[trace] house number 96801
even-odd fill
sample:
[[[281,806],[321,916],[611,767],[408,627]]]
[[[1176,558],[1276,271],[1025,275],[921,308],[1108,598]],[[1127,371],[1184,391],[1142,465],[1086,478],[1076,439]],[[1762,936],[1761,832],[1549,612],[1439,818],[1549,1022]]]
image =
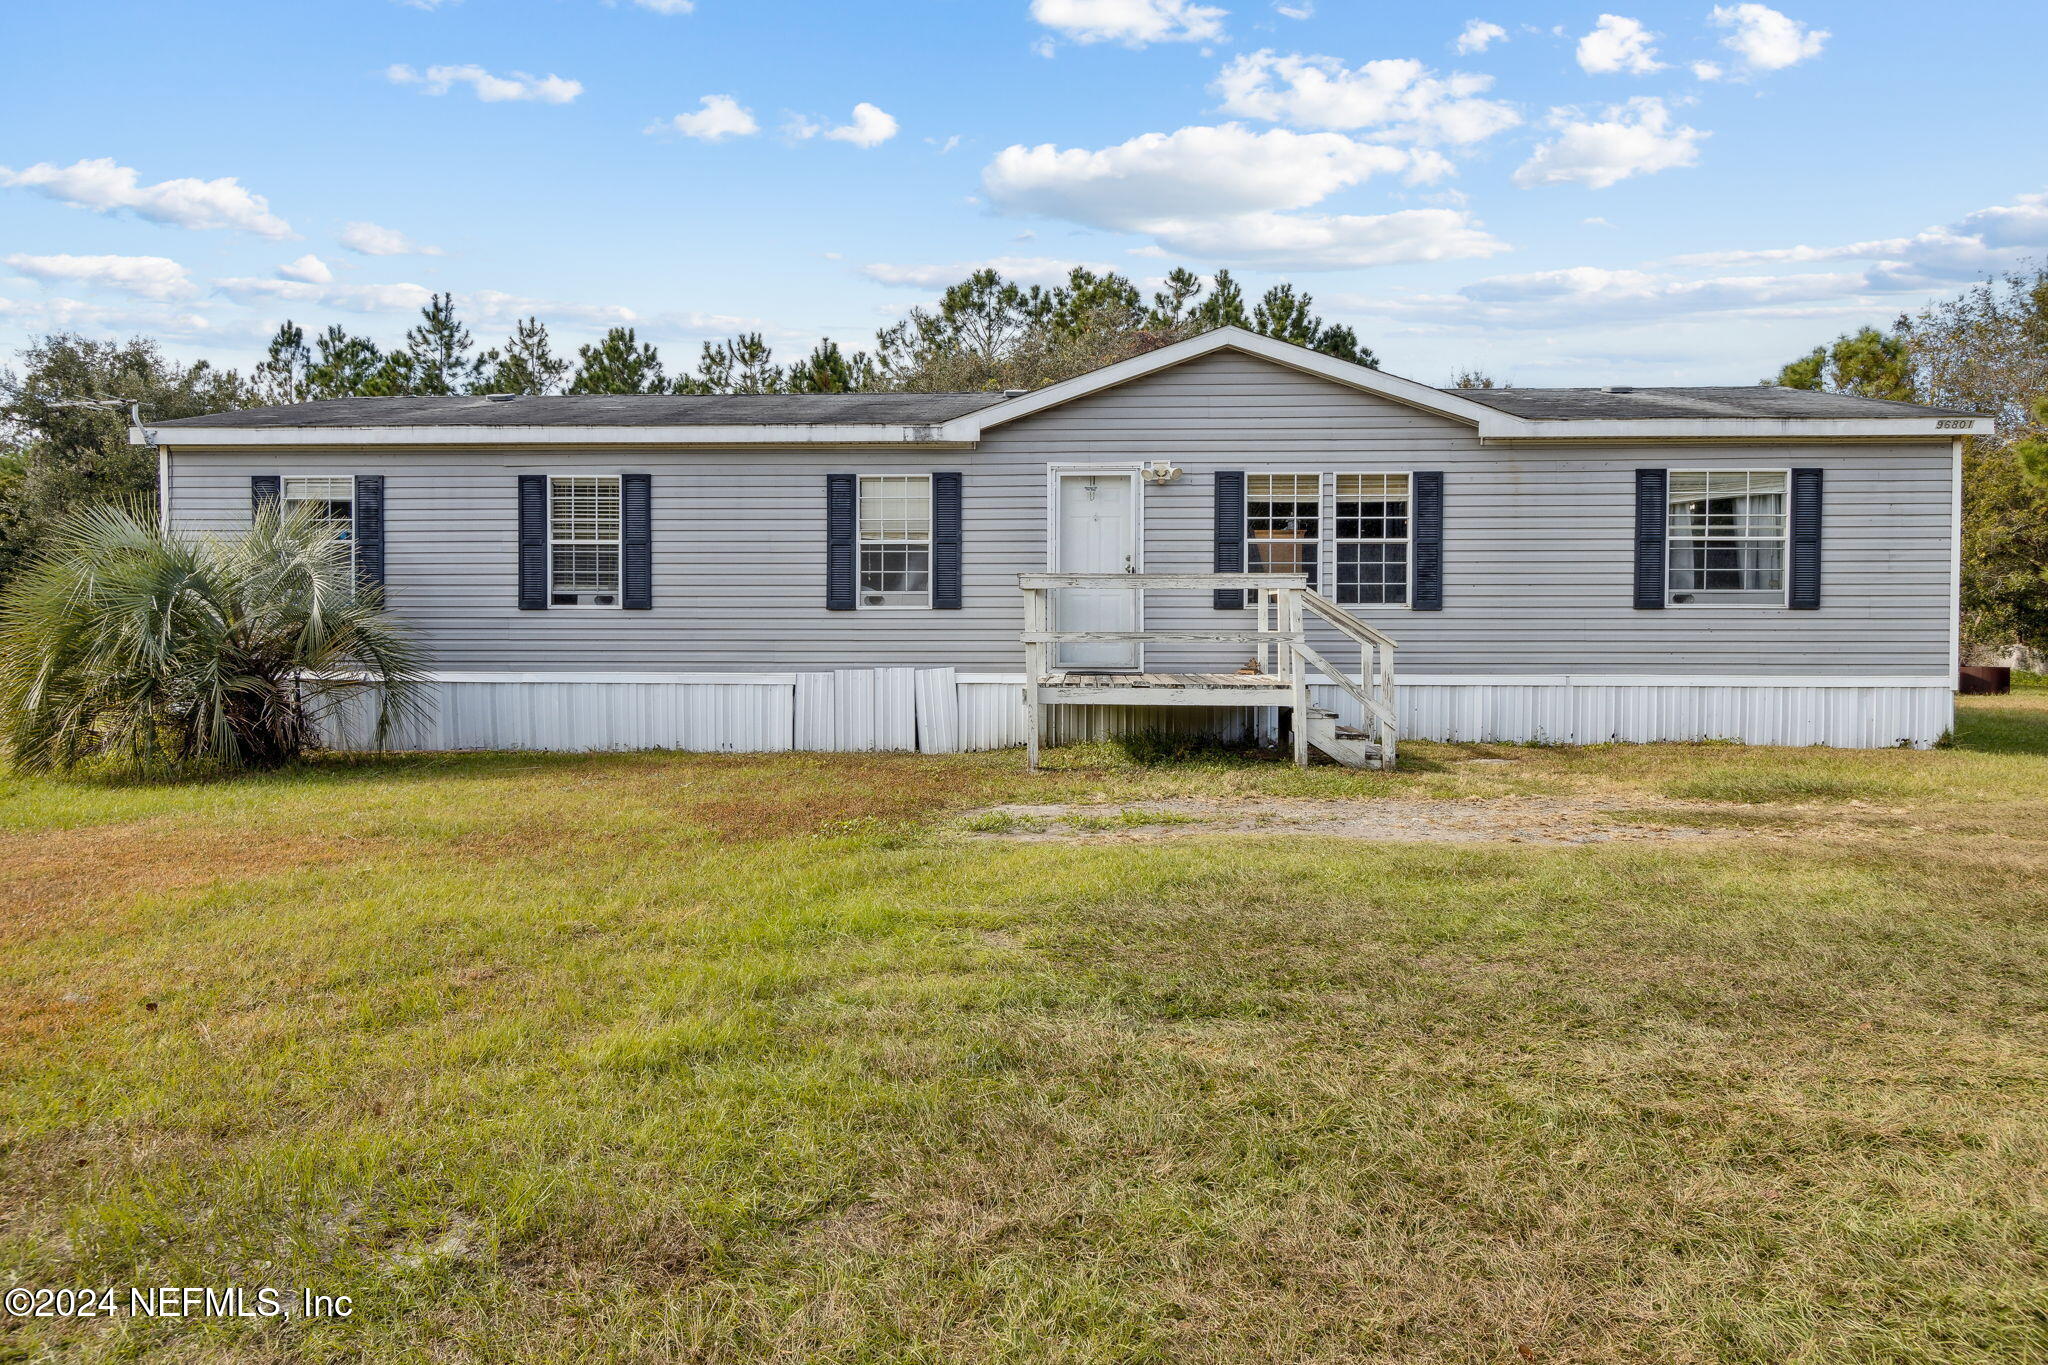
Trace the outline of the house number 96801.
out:
[[[1971,430],[1975,423],[1970,419],[1936,419],[1936,430]]]

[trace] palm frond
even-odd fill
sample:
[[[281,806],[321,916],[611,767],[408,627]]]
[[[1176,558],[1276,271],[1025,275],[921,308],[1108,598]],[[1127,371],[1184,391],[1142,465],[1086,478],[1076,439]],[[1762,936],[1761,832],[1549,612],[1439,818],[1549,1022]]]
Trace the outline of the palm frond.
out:
[[[355,583],[349,555],[311,508],[288,515],[263,507],[246,533],[200,538],[162,531],[142,508],[113,506],[81,511],[58,530],[45,552],[14,579],[0,608],[0,736],[17,766],[32,771],[71,768],[96,757],[112,757],[137,766],[270,765],[293,759],[312,745],[341,700],[375,693],[377,743],[425,713],[425,656],[411,635],[384,612],[381,591]]]

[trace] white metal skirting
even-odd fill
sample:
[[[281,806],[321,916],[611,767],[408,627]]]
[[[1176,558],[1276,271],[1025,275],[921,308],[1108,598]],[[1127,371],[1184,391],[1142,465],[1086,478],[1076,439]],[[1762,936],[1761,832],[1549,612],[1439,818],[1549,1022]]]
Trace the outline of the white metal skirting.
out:
[[[495,749],[573,751],[668,749],[705,752],[862,751],[953,752],[998,749],[1024,743],[1022,676],[902,667],[813,673],[660,675],[440,674],[429,683],[425,717],[388,738],[384,747],[407,750]],[[1572,744],[1708,740],[1842,748],[1927,747],[1949,730],[1953,719],[1953,692],[1943,679],[1558,678],[1404,679],[1399,689],[1402,737],[1445,741]],[[1052,707],[1055,740],[1070,742],[1146,730],[1208,732],[1235,743],[1271,730],[1271,718],[1240,708]],[[372,748],[367,695],[329,718],[326,742],[348,749]],[[1336,687],[1312,687],[1314,701],[1357,724],[1356,703]]]

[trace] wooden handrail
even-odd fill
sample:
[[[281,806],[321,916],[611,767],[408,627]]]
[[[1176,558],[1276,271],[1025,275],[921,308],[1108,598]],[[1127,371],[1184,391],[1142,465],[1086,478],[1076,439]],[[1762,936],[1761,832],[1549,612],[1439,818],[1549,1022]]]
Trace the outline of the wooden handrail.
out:
[[[1306,763],[1310,671],[1318,672],[1358,702],[1378,738],[1383,762],[1393,763],[1397,723],[1394,680],[1395,640],[1309,587],[1307,575],[1240,572],[1227,573],[1119,574],[1115,573],[1019,573],[1018,584],[1025,594],[1025,629],[1020,637],[1026,652],[1027,751],[1030,765],[1035,772],[1040,744],[1040,685],[1048,660],[1048,647],[1057,644],[1140,643],[1246,643],[1255,646],[1255,669],[1276,674],[1294,694],[1296,761]],[[1244,590],[1250,598],[1255,630],[1060,631],[1052,628],[1053,592],[1060,589],[1146,591]],[[1308,642],[1305,612],[1320,618],[1361,649],[1361,670],[1356,679],[1338,669]]]
[[[1395,640],[1361,621],[1334,602],[1312,589],[1304,589],[1301,595],[1303,603],[1328,623],[1362,644],[1369,643],[1390,650],[1398,647]]]

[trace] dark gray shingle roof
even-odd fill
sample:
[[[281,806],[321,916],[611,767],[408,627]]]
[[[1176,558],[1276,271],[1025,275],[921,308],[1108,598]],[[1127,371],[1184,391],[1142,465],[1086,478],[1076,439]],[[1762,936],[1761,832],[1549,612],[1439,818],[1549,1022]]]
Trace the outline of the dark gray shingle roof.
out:
[[[532,427],[537,426],[654,427],[941,423],[1004,401],[1002,393],[978,392],[802,395],[567,395],[491,401],[479,396],[351,398],[247,409],[149,424],[154,428]],[[1964,410],[1768,386],[1616,388],[1525,388],[1444,390],[1517,417],[1538,420],[1605,419],[1830,419],[1985,415]]]
[[[1518,417],[1535,420],[1604,419],[1853,419],[1984,415],[1961,409],[1928,406],[1774,386],[1718,387],[1513,388],[1445,390],[1472,401]]]
[[[798,395],[565,395],[494,401],[478,396],[348,398],[247,409],[149,424],[154,428],[514,427],[539,426],[666,427],[677,426],[859,424],[918,424],[943,422],[1003,401],[1000,392]]]

